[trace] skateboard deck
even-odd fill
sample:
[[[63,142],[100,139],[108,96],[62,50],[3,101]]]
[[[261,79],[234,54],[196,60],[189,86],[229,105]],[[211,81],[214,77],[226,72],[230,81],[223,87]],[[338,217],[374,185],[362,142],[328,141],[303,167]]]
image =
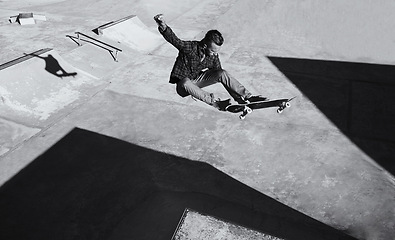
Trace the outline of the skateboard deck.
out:
[[[241,104],[236,104],[227,106],[225,110],[229,112],[236,113],[242,112],[243,113],[239,116],[240,120],[245,118],[247,114],[251,113],[253,110],[258,109],[264,108],[277,107],[277,113],[282,113],[283,110],[291,106],[289,102],[295,98],[296,97],[291,97],[293,98],[286,99],[282,99],[268,100],[255,102],[251,103]]]

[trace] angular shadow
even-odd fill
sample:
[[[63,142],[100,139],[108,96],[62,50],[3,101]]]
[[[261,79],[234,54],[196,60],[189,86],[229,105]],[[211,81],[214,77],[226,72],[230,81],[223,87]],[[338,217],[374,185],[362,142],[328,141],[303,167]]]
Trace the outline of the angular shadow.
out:
[[[282,238],[291,239],[355,239],[294,210],[276,201],[237,181],[206,163],[193,161],[148,149],[103,135],[76,128],[6,183],[0,189],[0,239],[8,239],[146,239],[170,239],[185,208],[189,208]]]
[[[55,58],[50,54],[49,54],[45,57],[32,53],[28,54],[24,54],[27,55],[39,58],[45,61],[45,70],[50,73],[56,76],[61,78],[66,77],[72,76],[74,77],[78,74],[75,72],[69,73],[65,70],[63,68],[59,63],[56,58]]]
[[[395,175],[395,164],[393,160],[395,155],[395,66],[386,65],[318,60],[287,58],[268,56],[269,60],[317,106],[341,131],[361,149],[380,165],[393,175]]]

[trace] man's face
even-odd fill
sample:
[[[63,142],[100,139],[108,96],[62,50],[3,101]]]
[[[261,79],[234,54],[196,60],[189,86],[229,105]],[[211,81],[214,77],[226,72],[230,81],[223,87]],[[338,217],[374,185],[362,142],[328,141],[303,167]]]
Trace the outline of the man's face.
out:
[[[207,43],[207,46],[205,50],[205,54],[208,56],[217,55],[221,47],[221,46],[218,45],[211,41],[212,42]]]

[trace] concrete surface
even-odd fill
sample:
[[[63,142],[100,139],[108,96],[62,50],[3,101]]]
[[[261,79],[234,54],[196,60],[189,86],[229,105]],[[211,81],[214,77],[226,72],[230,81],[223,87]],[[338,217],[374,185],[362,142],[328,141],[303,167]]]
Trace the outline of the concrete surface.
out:
[[[290,208],[230,177],[207,163],[200,161],[194,161],[162,152],[157,151],[79,128],[73,128],[63,138],[38,157],[0,189],[0,199],[2,238],[9,239],[51,239],[55,238],[76,239],[171,239],[185,208],[189,207],[216,217],[261,231],[265,233],[288,239],[354,239],[332,228]],[[48,131],[62,132],[56,127]],[[186,110],[187,106],[177,106]]]
[[[114,21],[110,21],[114,24],[108,24],[102,27],[99,27],[98,31],[99,35],[103,35],[104,37],[115,41],[125,45],[133,49],[138,51],[142,51],[148,53],[152,51],[158,47],[163,42],[163,38],[159,35],[158,35],[157,31],[153,32],[144,24],[141,21],[137,16],[133,15],[121,19],[117,19]]]
[[[200,213],[191,209],[186,209],[184,212],[176,231],[172,239],[176,240],[183,239],[220,239],[229,236],[228,239],[241,239],[252,240],[256,239],[263,240],[281,240],[281,239],[250,229],[210,216],[206,214]]]
[[[2,81],[1,90],[2,105],[1,110],[8,118],[17,122],[36,123],[35,125],[48,125],[46,121],[50,116],[54,116],[56,112],[61,110],[75,101],[82,98],[81,94],[84,88],[93,89],[97,85],[97,79],[77,70],[71,65],[66,62],[62,58],[55,50],[49,49],[44,49],[36,52],[26,54],[23,57],[0,66],[4,66],[0,73]],[[83,85],[89,85],[88,87]]]
[[[30,192],[40,200],[40,191],[47,193],[56,190],[48,199],[58,199],[72,192],[72,188],[79,188],[82,197],[60,207],[59,211],[75,210],[72,237],[81,234],[88,239],[109,238],[136,221],[134,211],[145,211],[159,202],[176,202],[174,198],[148,194],[145,209],[134,205],[114,205],[118,210],[109,210],[89,215],[84,220],[79,214],[108,203],[122,191],[107,191],[124,181],[133,181],[126,177],[110,183],[103,189],[73,182],[73,169],[51,173],[56,166],[45,164],[54,157],[47,158],[47,151],[56,156],[58,148],[53,146],[64,146],[76,127],[122,140],[137,146],[170,156],[206,163],[259,193],[267,199],[277,200],[279,205],[270,210],[276,212],[283,204],[304,214],[307,218],[289,220],[280,213],[271,213],[288,227],[295,226],[288,221],[308,226],[313,237],[289,235],[287,239],[321,239],[313,234],[322,228],[309,223],[313,218],[326,225],[358,239],[391,239],[395,236],[394,125],[394,62],[393,31],[395,20],[392,12],[394,2],[385,0],[378,4],[368,1],[305,1],[299,2],[218,0],[214,1],[171,1],[165,5],[158,0],[144,1],[77,1],[16,0],[0,2],[0,13],[32,12],[46,15],[47,21],[27,26],[7,23],[5,15],[0,25],[2,54],[0,60],[5,63],[40,49],[51,48],[63,62],[59,65],[70,64],[75,72],[90,76],[92,87],[75,88],[84,93],[55,109],[44,108],[48,115],[32,118],[31,113],[19,114],[16,108],[1,111],[1,156],[0,163],[1,201],[3,209],[22,197],[17,190],[26,183]],[[153,32],[156,26],[151,17],[158,13],[164,13],[169,24],[182,39],[200,39],[208,29],[216,28],[225,34],[225,43],[220,52],[223,67],[242,82],[252,92],[274,98],[297,96],[290,109],[279,115],[272,109],[253,112],[245,121],[240,121],[236,115],[220,112],[202,103],[177,96],[172,85],[167,82],[177,51],[165,43],[149,53],[134,50],[119,43],[124,50],[120,55],[120,60],[117,65],[107,52],[87,44],[80,48],[66,36],[76,31],[89,32],[107,22],[134,14]],[[9,87],[9,98],[28,98],[32,90],[21,71],[15,71],[12,76],[19,89]],[[88,223],[102,214],[113,217],[102,233]],[[60,151],[59,167],[85,149],[74,146],[71,151]],[[180,178],[171,174],[173,167],[162,169],[166,179],[178,182],[187,180],[189,175],[184,172]],[[40,81],[46,82],[35,92],[42,98],[46,97],[49,78],[41,77],[33,83],[40,87]],[[87,167],[81,178],[88,181],[107,181],[95,175],[95,168]],[[280,234],[282,228],[261,222],[255,226]],[[228,97],[225,90],[219,85],[207,88],[223,98]],[[255,211],[234,188],[233,196],[237,196],[242,206]],[[22,203],[19,207],[33,213],[28,219],[40,219],[29,205]],[[56,227],[56,216],[48,215],[40,224],[51,222]],[[257,211],[264,216],[270,212],[262,199],[262,205]],[[10,78],[2,78],[0,87],[11,86]],[[119,156],[123,153],[117,150],[105,154],[109,158]],[[37,76],[45,75],[45,67],[37,65]],[[92,149],[106,151],[104,146],[100,144]],[[23,219],[18,213],[11,225]],[[148,182],[158,176],[154,174],[144,178]],[[20,69],[29,69],[28,64],[21,62]],[[188,186],[179,192],[181,198],[187,192]],[[214,191],[207,195],[225,198]],[[20,223],[28,229],[34,228],[27,223]],[[40,168],[47,174],[40,179]],[[121,209],[128,209],[124,216],[120,213]],[[106,165],[105,171],[111,171],[111,165]],[[88,139],[80,146],[90,145]],[[51,185],[52,178],[58,185]]]

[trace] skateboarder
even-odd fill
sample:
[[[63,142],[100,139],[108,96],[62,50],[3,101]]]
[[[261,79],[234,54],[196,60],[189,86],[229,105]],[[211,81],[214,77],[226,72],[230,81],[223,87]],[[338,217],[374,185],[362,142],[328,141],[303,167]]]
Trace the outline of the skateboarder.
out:
[[[204,38],[200,41],[186,41],[179,39],[165,21],[161,13],[153,17],[158,25],[158,30],[169,43],[179,50],[178,56],[173,67],[170,77],[170,83],[176,84],[176,88],[177,92],[180,96],[185,97],[189,95],[210,105],[222,111],[230,104],[230,99],[224,100],[215,97],[214,94],[203,90],[204,87],[220,82],[234,99],[239,103],[245,103],[265,100],[265,97],[258,96],[254,96],[240,83],[221,67],[218,53],[224,41],[221,33],[216,30],[211,30],[207,32]]]

